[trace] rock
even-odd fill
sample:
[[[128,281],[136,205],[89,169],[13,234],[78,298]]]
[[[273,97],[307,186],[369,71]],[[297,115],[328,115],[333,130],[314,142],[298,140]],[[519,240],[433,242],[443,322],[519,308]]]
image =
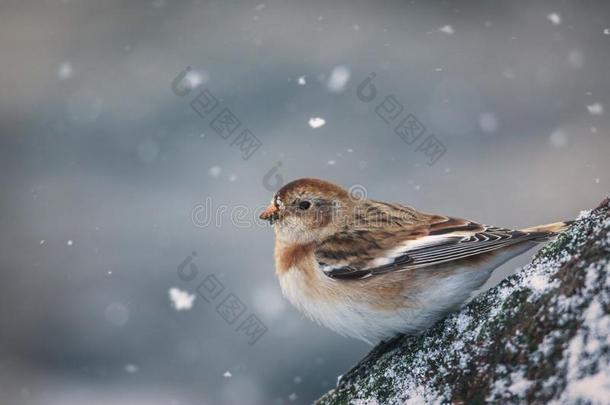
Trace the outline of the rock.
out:
[[[606,199],[593,212],[583,212],[571,227],[539,252],[531,263],[419,336],[401,336],[378,345],[350,371],[341,378],[336,388],[318,400],[317,404],[360,404],[507,403],[610,403],[610,206],[610,199]]]

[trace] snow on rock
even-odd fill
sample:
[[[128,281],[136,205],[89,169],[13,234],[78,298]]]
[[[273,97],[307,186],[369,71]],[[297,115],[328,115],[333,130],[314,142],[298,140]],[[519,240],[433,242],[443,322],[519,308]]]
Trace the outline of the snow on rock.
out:
[[[572,227],[541,249],[532,262],[420,336],[401,336],[378,345],[367,357],[341,378],[337,387],[318,400],[318,404],[486,403],[547,403],[558,404],[575,403],[606,404],[610,395],[610,197],[594,210],[581,213]]]

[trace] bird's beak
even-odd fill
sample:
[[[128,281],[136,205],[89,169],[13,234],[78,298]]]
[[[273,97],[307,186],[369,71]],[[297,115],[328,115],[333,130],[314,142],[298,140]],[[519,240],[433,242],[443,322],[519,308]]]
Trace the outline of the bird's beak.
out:
[[[273,203],[272,203],[260,214],[259,218],[264,220],[268,220],[272,223],[276,218],[277,220],[277,215],[279,211],[278,207]]]

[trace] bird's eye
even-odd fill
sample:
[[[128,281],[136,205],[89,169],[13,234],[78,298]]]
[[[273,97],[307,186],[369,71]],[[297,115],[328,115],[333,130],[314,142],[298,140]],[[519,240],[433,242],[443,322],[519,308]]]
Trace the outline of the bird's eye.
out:
[[[311,204],[310,202],[305,200],[306,201],[300,201],[298,204],[298,208],[301,210],[306,210],[310,208]]]

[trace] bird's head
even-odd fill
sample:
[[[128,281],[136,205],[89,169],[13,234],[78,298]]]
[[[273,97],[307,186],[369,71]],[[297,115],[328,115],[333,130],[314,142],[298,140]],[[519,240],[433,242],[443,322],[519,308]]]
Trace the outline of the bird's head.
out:
[[[340,230],[348,218],[354,203],[354,201],[349,192],[334,184],[326,181],[310,178],[303,178],[288,183],[275,193],[269,205],[260,216],[261,219],[268,220],[273,224],[277,238],[285,242],[303,244],[322,240]]]

